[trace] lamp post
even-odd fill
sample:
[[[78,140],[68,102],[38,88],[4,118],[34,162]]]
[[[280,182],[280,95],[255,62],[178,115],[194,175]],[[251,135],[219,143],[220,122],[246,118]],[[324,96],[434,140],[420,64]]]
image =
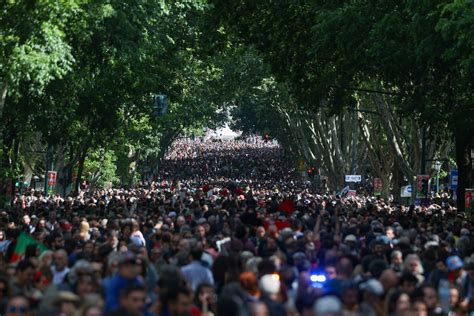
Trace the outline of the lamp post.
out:
[[[36,175],[34,177],[33,175],[33,180],[34,184],[33,187],[36,192],[37,189],[37,184],[40,180],[40,178]]]
[[[436,169],[437,175],[437,185],[436,192],[439,193],[439,174],[442,166],[442,162],[440,161],[435,161],[434,166],[435,171]]]

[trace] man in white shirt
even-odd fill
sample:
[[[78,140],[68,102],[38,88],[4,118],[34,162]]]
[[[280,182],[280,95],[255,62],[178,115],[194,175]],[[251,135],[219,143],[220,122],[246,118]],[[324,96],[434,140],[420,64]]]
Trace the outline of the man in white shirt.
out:
[[[190,255],[192,262],[189,264],[181,268],[181,272],[193,290],[196,290],[201,283],[205,283],[210,285],[214,285],[214,281],[213,276],[211,271],[201,263],[201,259],[203,251],[200,247],[195,247],[191,251]]]
[[[63,283],[65,278],[69,272],[70,270],[68,267],[68,258],[67,253],[65,250],[62,249],[58,250],[54,253],[53,265],[51,269],[51,270],[53,274],[53,284],[57,285]]]

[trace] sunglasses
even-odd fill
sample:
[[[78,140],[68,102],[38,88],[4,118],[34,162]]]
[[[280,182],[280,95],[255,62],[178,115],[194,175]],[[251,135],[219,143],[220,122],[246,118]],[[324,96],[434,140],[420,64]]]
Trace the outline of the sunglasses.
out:
[[[29,308],[24,306],[9,306],[7,310],[8,313],[13,313],[26,314],[29,310]]]

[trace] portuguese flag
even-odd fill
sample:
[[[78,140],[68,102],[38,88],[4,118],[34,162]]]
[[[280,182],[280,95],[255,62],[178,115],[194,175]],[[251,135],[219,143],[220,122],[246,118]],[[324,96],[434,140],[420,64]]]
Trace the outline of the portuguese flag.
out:
[[[37,247],[40,251],[40,254],[49,249],[47,247],[39,242],[31,236],[23,232],[22,232],[17,239],[15,249],[10,261],[11,263],[15,263],[21,260],[23,257],[25,253],[27,246],[32,245],[36,245]]]

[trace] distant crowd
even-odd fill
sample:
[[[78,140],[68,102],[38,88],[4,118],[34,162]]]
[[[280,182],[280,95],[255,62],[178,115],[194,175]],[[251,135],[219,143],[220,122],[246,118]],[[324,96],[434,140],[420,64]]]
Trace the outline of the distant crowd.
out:
[[[180,140],[173,144],[161,165],[156,181],[142,182],[132,189],[122,188],[81,193],[75,197],[45,196],[32,190],[16,196],[11,205],[0,211],[0,315],[95,316],[101,315],[220,316],[349,315],[376,316],[389,315],[474,315],[474,240],[472,224],[465,214],[459,213],[449,200],[441,198],[429,206],[415,207],[360,194],[354,197],[338,196],[315,191],[310,182],[297,177],[291,165],[285,161],[281,148],[275,142],[254,138],[242,140]]]

